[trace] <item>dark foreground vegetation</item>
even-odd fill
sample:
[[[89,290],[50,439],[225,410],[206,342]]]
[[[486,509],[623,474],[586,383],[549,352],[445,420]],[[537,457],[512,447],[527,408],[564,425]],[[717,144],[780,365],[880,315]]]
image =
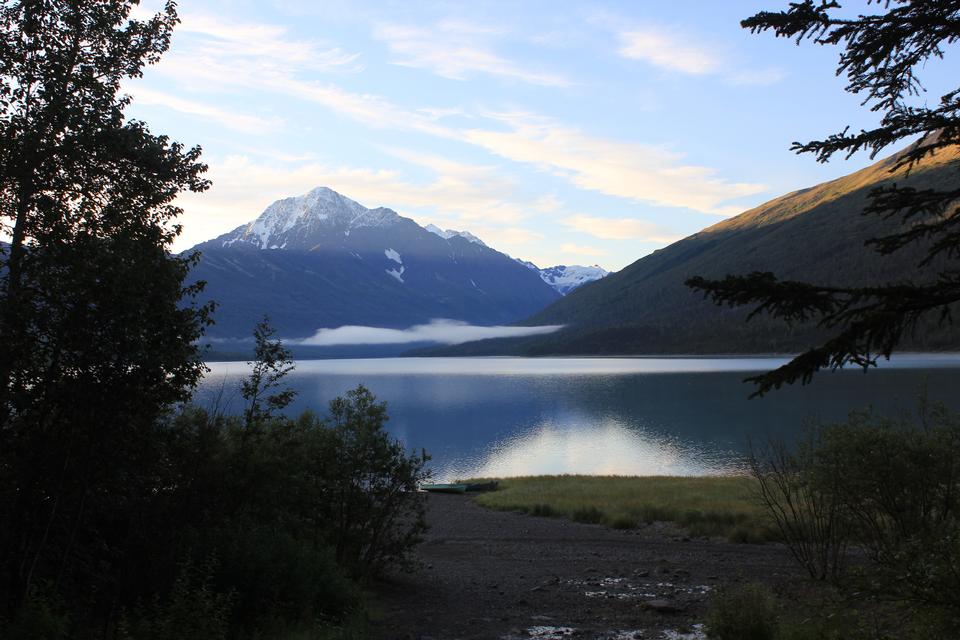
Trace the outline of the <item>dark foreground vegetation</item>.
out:
[[[775,523],[793,558],[806,571],[811,583],[779,604],[765,591],[753,586],[725,590],[716,597],[710,625],[712,636],[725,640],[745,638],[771,639],[780,638],[946,639],[960,637],[960,415],[922,405],[916,416],[895,420],[865,412],[853,414],[847,422],[815,428],[792,452],[777,444],[754,456],[753,467],[760,502]]]
[[[205,371],[199,344],[216,305],[196,302],[203,283],[186,284],[197,255],[172,256],[169,246],[179,233],[177,194],[207,189],[199,148],[188,148],[124,116],[130,100],[119,88],[166,52],[179,17],[172,1],[147,20],[130,19],[136,0],[0,1],[0,234],[11,242],[0,245],[0,636],[6,640],[72,638],[171,640],[232,638],[321,637],[353,634],[362,623],[361,586],[380,571],[403,564],[423,528],[421,501],[415,489],[423,477],[425,456],[408,455],[384,434],[385,408],[361,387],[332,402],[327,418],[306,414],[291,420],[277,414],[291,398],[279,382],[291,363],[264,323],[257,328],[257,360],[242,393],[247,408],[240,418],[189,407],[190,395]]]
[[[68,638],[125,638],[151,640],[239,638],[311,638],[358,637],[366,624],[362,593],[363,584],[386,569],[406,567],[408,553],[423,531],[422,496],[415,489],[425,476],[423,456],[409,456],[382,431],[386,409],[365,389],[359,388],[332,402],[327,419],[306,413],[295,419],[269,416],[248,420],[191,407],[157,422],[128,443],[113,443],[111,459],[76,459],[91,471],[78,502],[74,490],[50,488],[52,504],[31,505],[41,518],[15,510],[17,496],[4,493],[2,576],[5,585],[0,636],[12,640]],[[21,461],[2,456],[0,460],[7,469]]]

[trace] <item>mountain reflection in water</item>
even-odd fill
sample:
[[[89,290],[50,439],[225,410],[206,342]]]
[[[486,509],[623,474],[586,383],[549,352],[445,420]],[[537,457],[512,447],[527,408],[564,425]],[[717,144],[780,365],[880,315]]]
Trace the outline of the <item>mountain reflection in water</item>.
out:
[[[588,429],[548,423],[490,444],[487,452],[478,460],[455,460],[434,469],[440,481],[452,481],[458,478],[502,477],[567,474],[588,475],[655,475],[688,476],[731,474],[743,471],[742,455],[735,451],[714,451],[677,438],[644,430],[633,429],[619,421],[609,419]]]
[[[744,377],[780,365],[783,359],[741,358],[403,358],[299,361],[285,381],[298,395],[287,411],[292,416],[309,409],[323,416],[331,399],[362,383],[387,403],[389,433],[411,450],[427,449],[439,481],[468,477],[543,474],[697,475],[734,472],[741,467],[750,443],[771,439],[792,442],[810,421],[842,421],[851,411],[871,407],[888,415],[913,412],[921,395],[960,411],[960,355],[901,356],[866,375],[857,370],[819,373],[810,386],[793,385],[751,401]],[[244,362],[210,362],[210,370],[194,399],[199,406],[240,413],[239,383],[251,370]]]

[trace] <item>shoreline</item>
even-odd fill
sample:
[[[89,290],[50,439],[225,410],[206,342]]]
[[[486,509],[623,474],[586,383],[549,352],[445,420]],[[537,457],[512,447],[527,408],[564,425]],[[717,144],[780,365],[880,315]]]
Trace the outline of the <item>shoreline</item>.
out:
[[[786,548],[778,544],[738,544],[703,536],[690,536],[665,523],[625,531],[564,519],[482,508],[470,495],[428,494],[428,520],[431,528],[413,556],[419,568],[411,573],[394,575],[375,589],[373,637],[394,640],[401,638],[443,638],[520,640],[530,638],[640,638],[704,640],[703,626],[711,597],[716,590],[735,583],[761,583],[776,591],[792,591],[801,576]]]

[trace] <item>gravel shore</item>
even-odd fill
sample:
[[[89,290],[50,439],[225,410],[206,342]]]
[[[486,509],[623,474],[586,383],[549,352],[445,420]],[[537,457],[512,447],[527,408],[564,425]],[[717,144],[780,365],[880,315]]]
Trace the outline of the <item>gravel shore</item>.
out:
[[[428,512],[430,531],[416,554],[422,566],[416,573],[401,575],[377,589],[377,618],[376,637],[387,640],[518,639],[586,638],[627,640],[633,638],[678,640],[704,638],[700,628],[711,591],[724,584],[757,581],[772,586],[800,577],[786,549],[779,544],[751,545],[704,539],[690,539],[668,525],[651,525],[634,531],[621,531],[559,519],[493,511],[477,506],[469,496],[430,494]]]

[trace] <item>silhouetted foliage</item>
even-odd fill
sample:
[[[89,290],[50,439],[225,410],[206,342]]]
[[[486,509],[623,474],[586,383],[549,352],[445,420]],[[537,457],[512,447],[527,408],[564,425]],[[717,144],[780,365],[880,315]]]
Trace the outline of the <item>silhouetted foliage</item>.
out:
[[[292,362],[290,353],[279,339],[274,339],[275,331],[270,325],[268,317],[264,316],[257,324],[254,330],[255,351],[254,361],[250,362],[252,369],[250,376],[242,382],[241,393],[247,404],[245,418],[248,426],[267,418],[286,407],[295,398],[295,392],[290,389],[279,389],[282,379],[295,368]]]
[[[403,561],[423,526],[421,498],[414,488],[424,476],[424,456],[409,456],[382,431],[386,410],[364,389],[334,403],[332,425],[307,413],[295,420],[276,414],[294,397],[280,382],[293,365],[265,321],[256,330],[257,351],[251,379],[244,385],[244,416],[230,417],[183,407],[205,370],[197,345],[213,307],[194,303],[202,284],[183,285],[196,256],[171,256],[169,246],[178,233],[176,195],[206,189],[199,148],[186,149],[123,115],[129,99],[118,94],[120,86],[165,52],[178,17],[172,1],[150,20],[130,20],[136,0],[0,0],[0,230],[12,243],[0,246],[0,638],[271,638],[292,630],[319,638],[340,624],[350,628],[362,603],[356,580]]]
[[[933,316],[939,323],[950,323],[951,305],[960,300],[960,273],[954,261],[960,257],[960,215],[956,215],[960,187],[918,189],[892,184],[874,188],[865,214],[900,220],[903,226],[896,232],[867,241],[884,256],[919,242],[924,254],[917,267],[921,279],[864,287],[822,286],[796,281],[781,281],[773,273],[759,272],[716,280],[694,277],[686,283],[721,304],[733,306],[756,304],[755,313],[768,313],[794,324],[812,320],[829,332],[829,338],[777,370],[750,379],[759,394],[798,380],[806,383],[817,370],[852,364],[868,368],[881,356],[887,357],[926,318]],[[838,2],[805,0],[782,12],[761,12],[741,23],[754,32],[772,30],[777,36],[842,48],[837,73],[848,77],[847,91],[861,95],[871,110],[883,114],[879,126],[851,134],[848,128],[823,140],[792,144],[797,153],[812,153],[823,163],[838,153],[848,156],[865,149],[873,155],[903,139],[921,135],[920,140],[898,155],[891,172],[914,168],[921,161],[960,142],[960,88],[944,94],[934,107],[912,100],[924,90],[917,73],[930,58],[942,58],[944,47],[960,40],[960,5],[950,0],[875,0],[878,12],[851,17],[840,16]],[[936,259],[942,259],[943,268],[923,270]]]
[[[162,417],[174,403],[185,400],[204,370],[196,344],[211,308],[189,303],[200,287],[183,285],[194,257],[172,257],[167,250],[180,229],[173,223],[181,211],[172,203],[179,192],[206,189],[199,148],[188,149],[123,116],[129,100],[118,93],[122,82],[138,76],[167,49],[177,15],[172,2],[149,20],[129,20],[135,2],[118,0],[37,2],[23,0],[0,3],[0,230],[11,240],[0,253],[0,617],[16,617],[42,601],[51,611],[67,605],[74,620],[107,619],[136,577],[138,560],[155,540],[168,460],[164,459]]]
[[[386,404],[378,402],[367,388],[360,386],[330,403],[330,445],[322,452],[321,463],[326,470],[329,495],[327,519],[331,528],[331,540],[339,561],[361,579],[380,573],[390,566],[410,567],[408,555],[426,529],[423,494],[418,493],[418,487],[430,479],[424,464],[430,459],[425,452],[407,456],[400,443],[389,439],[383,428],[387,419]]]
[[[828,580],[843,589],[852,602],[868,600],[899,604],[927,623],[941,626],[942,637],[954,637],[960,629],[960,417],[941,408],[922,406],[915,420],[891,420],[866,412],[855,413],[844,423],[819,426],[792,453],[780,448],[753,458],[753,474],[760,482],[762,500],[775,519],[790,550],[814,578]],[[847,549],[858,551],[851,558]]]
[[[777,640],[780,636],[778,632],[778,614],[776,608],[776,603],[767,586],[759,584],[751,583],[737,587],[726,587],[719,590],[711,597],[706,626],[708,637],[718,640]]]

